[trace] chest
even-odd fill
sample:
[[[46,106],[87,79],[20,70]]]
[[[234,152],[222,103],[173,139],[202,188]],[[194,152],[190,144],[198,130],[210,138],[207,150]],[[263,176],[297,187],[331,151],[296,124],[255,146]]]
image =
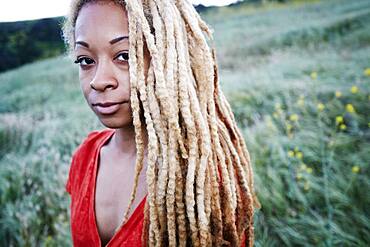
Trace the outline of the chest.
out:
[[[102,244],[105,245],[114,235],[123,221],[129,202],[134,182],[135,174],[135,160],[123,160],[117,161],[114,165],[110,159],[107,159],[103,154],[100,158],[97,169],[96,185],[95,190],[95,216],[98,230]],[[129,216],[138,205],[146,193],[145,172],[142,172],[139,177],[137,193],[135,199],[131,208]]]

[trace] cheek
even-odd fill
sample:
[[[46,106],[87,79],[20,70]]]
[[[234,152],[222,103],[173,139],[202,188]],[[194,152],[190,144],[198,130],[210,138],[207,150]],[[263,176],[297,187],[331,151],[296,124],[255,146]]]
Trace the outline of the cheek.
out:
[[[131,85],[130,80],[130,75],[128,74],[126,79],[127,81],[127,88],[130,96]]]
[[[130,81],[130,77],[128,72],[124,72],[126,73],[122,73],[118,80],[119,80],[119,91],[123,92],[125,95],[126,96],[130,96],[130,88],[131,90]]]
[[[85,98],[88,99],[88,96],[91,90],[91,89],[90,85],[89,80],[85,79],[87,78],[81,78],[80,76],[80,87],[83,93]]]

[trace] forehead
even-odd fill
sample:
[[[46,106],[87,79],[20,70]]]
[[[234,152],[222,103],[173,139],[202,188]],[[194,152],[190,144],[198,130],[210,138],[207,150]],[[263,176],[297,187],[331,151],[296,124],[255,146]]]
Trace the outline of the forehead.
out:
[[[128,35],[128,20],[127,13],[124,7],[116,4],[112,2],[97,2],[93,3],[90,3],[83,6],[79,13],[76,21],[75,30],[75,40],[82,39],[86,41],[98,39],[106,37],[107,38],[115,37],[118,35]]]

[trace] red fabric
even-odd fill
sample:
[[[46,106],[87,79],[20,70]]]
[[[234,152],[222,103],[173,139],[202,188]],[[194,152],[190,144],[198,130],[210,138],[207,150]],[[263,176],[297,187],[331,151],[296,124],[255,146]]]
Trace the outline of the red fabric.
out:
[[[101,247],[101,242],[97,227],[94,207],[95,191],[98,163],[99,153],[101,148],[113,134],[114,130],[107,129],[105,130],[91,132],[81,145],[77,149],[73,156],[66,185],[66,191],[71,195],[71,220],[71,234],[74,247]],[[106,246],[109,247],[128,246],[138,247],[142,246],[141,237],[142,239],[142,231],[144,220],[144,208],[146,198],[141,202],[137,207],[129,219],[112,238]],[[241,246],[245,246],[245,234],[241,242]]]
[[[102,131],[97,131],[91,132],[81,145],[77,149],[73,156],[66,186],[66,190],[71,196],[71,220],[71,233],[74,247],[101,247],[101,240],[99,236],[97,227],[94,207],[95,191],[98,163],[99,153],[101,148],[113,134],[114,130],[107,129]],[[129,219],[112,238],[106,246],[108,247],[131,246],[140,247],[144,217],[145,198],[137,207]]]

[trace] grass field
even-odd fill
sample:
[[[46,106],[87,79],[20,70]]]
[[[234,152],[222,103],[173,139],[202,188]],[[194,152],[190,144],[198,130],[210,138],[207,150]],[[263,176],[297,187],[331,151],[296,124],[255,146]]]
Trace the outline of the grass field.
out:
[[[214,36],[218,54],[222,87],[231,103],[238,123],[243,132],[255,170],[256,188],[262,207],[255,215],[256,246],[367,246],[370,241],[370,188],[369,184],[370,132],[370,0],[328,0],[306,3],[297,0],[290,4],[277,4],[260,7],[223,8],[205,13],[204,17],[215,30]],[[69,59],[58,57],[24,66],[0,75],[0,246],[71,246],[68,215],[69,198],[64,189],[71,153],[90,130],[103,128],[85,103],[79,88],[77,69]]]

